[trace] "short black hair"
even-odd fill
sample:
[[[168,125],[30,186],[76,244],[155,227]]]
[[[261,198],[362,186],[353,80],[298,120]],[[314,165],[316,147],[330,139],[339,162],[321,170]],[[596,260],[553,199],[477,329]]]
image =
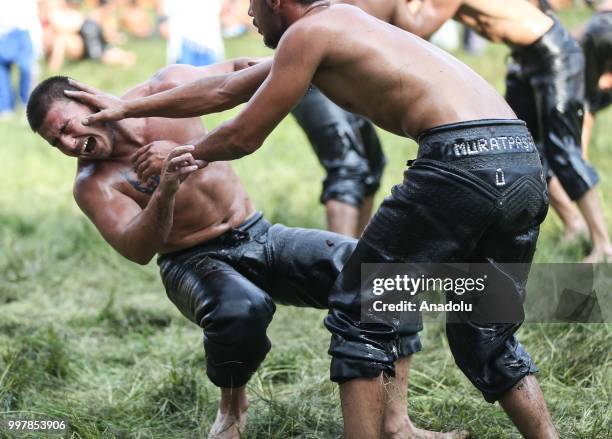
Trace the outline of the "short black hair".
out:
[[[612,71],[612,12],[600,12],[595,14],[588,24],[580,41],[584,52],[585,60],[585,92],[587,103],[591,107],[590,110],[594,112],[601,108],[601,103],[596,102],[601,100],[602,91],[598,89],[598,82],[601,75]]]
[[[39,83],[32,92],[28,100],[26,111],[28,123],[33,131],[37,132],[41,126],[49,110],[53,103],[59,100],[70,100],[64,93],[65,90],[73,90],[77,91],[79,89],[69,83],[69,78],[65,76],[53,76]]]

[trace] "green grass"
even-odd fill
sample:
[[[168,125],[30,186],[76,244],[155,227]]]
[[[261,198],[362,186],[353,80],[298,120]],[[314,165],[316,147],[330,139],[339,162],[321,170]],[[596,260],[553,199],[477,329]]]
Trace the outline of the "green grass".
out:
[[[103,241],[75,205],[71,193],[75,162],[57,153],[29,131],[22,115],[0,123],[0,327],[0,413],[23,411],[68,420],[74,438],[187,438],[204,436],[215,414],[218,393],[205,376],[200,330],[181,316],[166,297],[154,263],[144,268],[121,259]],[[342,435],[337,388],[328,381],[328,334],[322,325],[323,312],[280,306],[269,332],[275,346],[247,389],[252,401],[247,434],[248,438],[333,438]],[[612,325],[541,325],[532,324],[523,326],[519,337],[533,354],[541,371],[539,375],[554,418],[564,438],[612,438],[612,355]],[[234,164],[258,206],[272,220],[295,226],[324,228],[324,213],[318,201],[322,172],[301,131],[291,118],[286,119],[258,153]],[[486,404],[454,365],[441,325],[431,324],[423,333],[425,350],[415,357],[410,390],[410,414],[419,426],[439,429],[468,425],[476,438],[517,438],[517,434],[498,406]],[[140,57],[135,69],[110,68],[87,62],[66,66],[62,72],[117,94],[150,76],[165,61],[162,41],[135,41],[129,45]],[[611,223],[612,112],[605,112],[599,117],[592,147],[592,160],[599,169],[606,216]],[[381,132],[389,162],[378,202],[400,178],[406,160],[416,155],[413,142]],[[536,258],[540,261],[572,261],[584,254],[585,249],[578,246],[563,250],[557,243],[561,222],[551,213],[544,224]],[[483,57],[459,56],[502,91],[506,48],[491,45]],[[256,37],[228,41],[228,56],[268,53]],[[236,111],[205,117],[208,127],[213,127]],[[584,11],[563,16],[574,24],[585,18]]]

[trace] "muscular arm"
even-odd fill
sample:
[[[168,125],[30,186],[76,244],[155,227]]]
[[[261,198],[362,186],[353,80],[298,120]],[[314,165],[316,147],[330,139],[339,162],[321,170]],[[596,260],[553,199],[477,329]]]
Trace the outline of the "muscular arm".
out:
[[[186,73],[181,81],[159,79],[151,84],[158,90],[166,90],[148,96],[127,101],[125,117],[169,117],[178,118],[193,117],[229,109],[247,101],[258,88],[269,73],[271,65],[271,60],[267,60],[242,70],[202,77],[203,71]]]
[[[294,26],[282,38],[277,49],[270,73],[260,88],[240,114],[201,139],[191,143],[197,147],[193,153],[194,158],[208,161],[233,160],[253,152],[261,146],[265,139],[298,102],[305,93],[316,71],[323,59],[328,41],[334,41],[329,36],[317,31],[310,31],[304,26]]]
[[[130,98],[132,90],[138,89],[143,86],[147,87],[147,91],[146,96],[168,90],[191,82],[206,77],[220,75],[224,75],[242,70],[265,60],[261,59],[244,57],[242,58],[237,58],[210,65],[199,67],[183,64],[175,64],[164,67],[157,72],[147,81],[143,84],[127,92],[125,98]],[[137,94],[134,98],[143,96]]]
[[[115,250],[128,259],[139,264],[147,264],[166,242],[173,226],[173,213],[176,194],[182,181],[199,168],[191,164],[192,158],[191,153],[193,146],[181,146],[174,149],[165,160],[159,184],[143,210],[133,199],[116,189],[102,177],[96,177],[94,167],[80,169],[74,188],[74,197],[82,211],[89,217],[104,238]]]
[[[167,195],[158,189],[153,193],[145,209],[141,209],[135,201],[113,188],[89,179],[89,181],[76,182],[74,192],[74,197],[82,211],[89,217],[106,241],[121,255],[134,262],[144,265],[148,263],[162,246],[168,237],[173,223],[174,194]]]
[[[429,39],[433,33],[439,29],[446,21],[454,16],[462,3],[460,0],[399,0],[394,20],[394,24],[402,29],[424,38]]]

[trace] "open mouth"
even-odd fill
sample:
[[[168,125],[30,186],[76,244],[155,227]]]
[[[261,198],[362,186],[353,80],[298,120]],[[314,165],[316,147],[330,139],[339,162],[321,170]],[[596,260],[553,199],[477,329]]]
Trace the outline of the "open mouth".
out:
[[[85,141],[85,142],[82,149],[82,153],[86,154],[90,154],[95,150],[96,144],[96,140],[92,137],[88,137]]]

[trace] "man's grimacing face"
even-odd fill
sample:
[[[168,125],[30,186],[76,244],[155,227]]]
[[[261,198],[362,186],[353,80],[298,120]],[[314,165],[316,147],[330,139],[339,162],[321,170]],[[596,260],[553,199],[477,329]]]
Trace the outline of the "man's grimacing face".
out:
[[[263,37],[265,46],[275,49],[287,27],[283,23],[283,19],[275,13],[271,6],[268,3],[269,0],[250,0],[249,11],[248,10],[249,16],[253,17],[253,23]]]
[[[86,159],[106,159],[112,154],[113,150],[112,136],[108,129],[103,126],[83,126],[80,121],[94,112],[88,107],[75,101],[67,99],[60,99],[53,103],[37,133],[50,144],[56,147],[66,155]]]

